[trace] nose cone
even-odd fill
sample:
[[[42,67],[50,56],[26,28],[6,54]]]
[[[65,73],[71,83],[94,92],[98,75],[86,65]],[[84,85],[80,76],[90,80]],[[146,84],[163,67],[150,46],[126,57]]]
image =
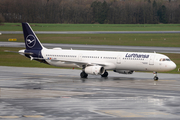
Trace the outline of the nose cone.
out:
[[[176,64],[173,62],[171,62],[170,66],[169,64],[169,69],[172,70],[174,70],[176,68]]]

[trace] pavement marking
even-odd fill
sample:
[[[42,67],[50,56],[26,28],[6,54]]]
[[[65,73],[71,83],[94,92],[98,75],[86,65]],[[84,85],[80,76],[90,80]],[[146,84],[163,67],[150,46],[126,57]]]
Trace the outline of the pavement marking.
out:
[[[44,116],[38,115],[23,115],[23,117],[32,118],[42,118]]]
[[[63,77],[65,75],[58,75],[58,77]]]
[[[0,98],[46,98],[61,97],[67,97],[79,95],[91,94],[95,94],[97,93],[85,92],[79,92],[65,91],[49,90],[33,89],[24,89],[8,88],[1,88],[0,94]]]
[[[160,81],[156,82],[155,86],[153,83],[154,83],[153,81],[150,83],[146,82],[148,81],[138,82],[134,81],[133,85],[131,82],[118,81],[120,82],[118,83],[117,83],[113,81],[109,81],[98,83],[94,84],[96,83],[91,83],[86,85],[97,86],[105,86],[105,87],[109,86],[113,87],[128,88],[138,88],[147,89],[162,90],[171,90],[180,91],[178,83],[174,82],[175,80],[174,81],[170,80],[168,81],[167,79],[166,81],[162,82],[164,81]]]
[[[47,74],[41,74],[29,73],[22,73],[25,75],[31,75],[35,76],[33,75],[38,76],[47,76]],[[62,77],[66,75],[64,75],[59,75],[56,77]],[[50,75],[49,77],[51,77]]]
[[[159,81],[163,81],[172,82],[176,82],[178,80],[157,80]]]
[[[17,116],[0,116],[0,118],[12,119],[19,118],[21,117]]]
[[[118,117],[132,118],[145,117],[162,117],[167,116],[169,118],[173,117],[177,117],[177,116],[172,114],[158,111],[154,111],[142,112],[123,110],[97,110],[96,112],[104,113],[105,114],[112,115]]]
[[[44,75],[46,74],[41,74],[29,73],[24,73],[22,74],[31,75]]]
[[[159,115],[167,115],[168,116],[172,114],[156,111],[153,112],[139,112],[137,113],[142,114],[146,116]]]
[[[33,118],[41,118],[45,116],[37,115],[23,115],[21,116],[0,116],[0,118],[13,119],[20,118],[20,117]]]
[[[2,78],[4,79],[0,79],[0,81],[9,80],[13,80],[10,78]]]
[[[107,114],[113,115],[119,117],[125,117],[129,118],[140,117],[145,117],[145,116],[137,114],[134,113],[121,110],[101,110],[98,112],[101,112]]]

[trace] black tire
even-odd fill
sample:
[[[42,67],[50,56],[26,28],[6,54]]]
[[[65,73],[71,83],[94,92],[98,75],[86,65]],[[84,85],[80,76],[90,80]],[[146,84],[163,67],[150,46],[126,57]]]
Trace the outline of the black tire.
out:
[[[156,76],[154,78],[155,81],[158,81],[159,78]]]
[[[88,74],[87,75],[84,71],[80,73],[81,78],[87,78]]]
[[[106,70],[103,75],[100,76],[103,77],[107,77],[108,76],[108,72]]]

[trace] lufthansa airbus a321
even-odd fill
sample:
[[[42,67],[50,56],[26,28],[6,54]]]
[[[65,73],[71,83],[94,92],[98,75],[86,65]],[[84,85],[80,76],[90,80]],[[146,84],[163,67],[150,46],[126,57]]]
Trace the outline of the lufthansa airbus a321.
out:
[[[166,56],[162,54],[155,53],[151,53],[129,52],[122,52],[110,51],[78,50],[64,50],[60,48],[58,48],[48,49],[43,46],[34,32],[28,23],[22,23],[22,26],[23,30],[26,49],[22,50],[19,51],[20,54],[25,56],[31,59],[51,65],[61,67],[73,67],[82,68],[82,72],[80,73],[80,77],[83,78],[87,78],[88,74],[99,75],[101,75],[101,77],[107,77],[108,75],[108,70],[112,70],[115,72],[125,74],[131,74],[135,71],[153,71],[154,73],[154,80],[158,80],[157,73],[158,72],[170,71],[176,68],[176,64],[172,61]]]

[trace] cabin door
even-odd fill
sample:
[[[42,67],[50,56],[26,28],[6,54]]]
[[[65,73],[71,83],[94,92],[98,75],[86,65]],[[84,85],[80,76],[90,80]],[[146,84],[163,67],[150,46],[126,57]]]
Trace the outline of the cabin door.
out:
[[[119,54],[117,57],[117,64],[121,64],[121,56]]]
[[[152,55],[150,56],[149,65],[154,65],[154,61],[155,55]]]

